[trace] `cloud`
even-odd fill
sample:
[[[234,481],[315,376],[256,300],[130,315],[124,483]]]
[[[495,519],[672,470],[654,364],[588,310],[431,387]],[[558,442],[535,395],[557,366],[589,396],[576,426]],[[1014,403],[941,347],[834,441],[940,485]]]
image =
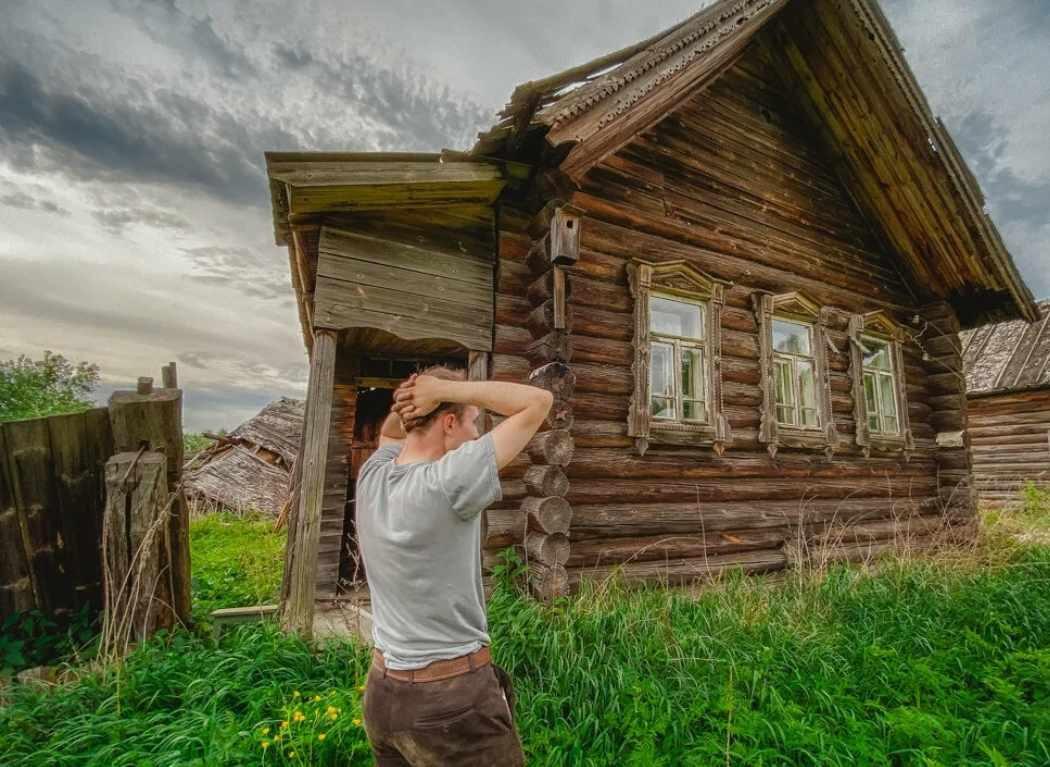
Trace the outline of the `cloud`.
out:
[[[122,207],[96,210],[91,214],[101,226],[111,234],[119,236],[124,234],[126,229],[131,226],[148,226],[160,229],[168,229],[183,233],[191,231],[191,223],[179,214],[159,208],[136,208]]]
[[[156,44],[171,49],[184,58],[192,62],[205,61],[213,71],[226,78],[237,80],[255,74],[256,69],[245,52],[217,33],[211,17],[197,18],[181,11],[172,0],[113,0],[112,6],[115,10],[128,18]]]
[[[261,250],[238,246],[202,246],[180,249],[188,257],[197,271],[193,279],[214,284],[228,285],[249,296],[266,299],[290,299],[292,289],[287,270],[287,262],[276,261],[272,247]]]
[[[70,215],[70,211],[62,207],[50,199],[45,199],[17,189],[0,197],[0,206],[4,206],[29,210],[36,210],[66,216]]]

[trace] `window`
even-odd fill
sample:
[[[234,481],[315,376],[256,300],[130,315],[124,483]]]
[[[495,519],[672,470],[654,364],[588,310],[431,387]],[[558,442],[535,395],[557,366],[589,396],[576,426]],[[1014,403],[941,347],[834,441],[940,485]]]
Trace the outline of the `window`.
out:
[[[723,303],[723,283],[710,277],[683,260],[659,264],[636,259],[628,264],[628,276],[634,301],[634,387],[628,415],[628,434],[634,438],[639,453],[644,455],[650,443],[712,446],[720,455],[730,440],[728,423],[722,411],[720,378],[721,314]]]
[[[914,446],[909,422],[902,348],[908,338],[903,328],[882,312],[863,314],[853,315],[850,320],[849,334],[851,346],[851,370],[857,443],[868,455],[872,449],[887,451],[904,451],[906,457]]]
[[[832,416],[830,382],[827,366],[824,314],[820,306],[797,292],[778,295],[759,292],[752,295],[759,331],[760,359],[763,400],[759,438],[773,457],[781,446],[800,448],[823,448],[830,456],[839,440]]]
[[[650,332],[650,413],[652,418],[664,420],[704,423],[708,422],[707,391],[704,340],[704,315],[707,304],[675,297],[651,294],[649,300]]]
[[[864,347],[863,364],[863,383],[869,430],[871,434],[896,436],[900,433],[894,368],[891,342],[864,335],[861,342]]]
[[[819,428],[819,423],[816,397],[815,362],[813,356],[812,327],[808,324],[777,318],[772,323],[777,423],[786,426],[799,426],[805,428]]]

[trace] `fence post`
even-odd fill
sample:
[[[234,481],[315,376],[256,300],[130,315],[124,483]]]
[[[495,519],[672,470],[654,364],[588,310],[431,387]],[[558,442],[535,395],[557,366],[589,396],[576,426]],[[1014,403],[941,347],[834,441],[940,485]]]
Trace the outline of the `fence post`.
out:
[[[169,538],[172,551],[171,571],[173,604],[177,617],[186,624],[191,616],[189,530],[189,511],[181,485],[183,459],[182,390],[175,388],[156,389],[142,381],[143,386],[133,391],[115,391],[109,401],[109,412],[113,435],[115,453],[135,452],[144,446],[149,450],[162,453],[166,458],[167,487],[178,495],[171,509]],[[161,373],[165,382],[174,381],[174,367]],[[148,393],[139,393],[140,389],[147,389]]]

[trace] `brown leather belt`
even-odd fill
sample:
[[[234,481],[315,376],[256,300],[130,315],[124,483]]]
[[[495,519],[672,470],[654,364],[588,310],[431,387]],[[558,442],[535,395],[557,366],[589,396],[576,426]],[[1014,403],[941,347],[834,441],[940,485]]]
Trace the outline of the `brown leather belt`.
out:
[[[373,648],[373,662],[378,669],[382,670],[384,675],[399,681],[420,682],[437,681],[454,677],[477,669],[491,663],[491,655],[489,646],[482,646],[480,649],[470,654],[450,659],[435,661],[420,669],[404,670],[390,669],[386,667],[381,651]]]

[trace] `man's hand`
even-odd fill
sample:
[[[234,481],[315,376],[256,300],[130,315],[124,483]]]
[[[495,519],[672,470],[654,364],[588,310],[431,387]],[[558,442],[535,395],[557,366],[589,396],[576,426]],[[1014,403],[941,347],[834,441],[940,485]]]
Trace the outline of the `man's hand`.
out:
[[[413,374],[395,390],[392,409],[399,415],[403,422],[424,417],[433,411],[441,404],[442,384],[446,383],[433,376]]]

